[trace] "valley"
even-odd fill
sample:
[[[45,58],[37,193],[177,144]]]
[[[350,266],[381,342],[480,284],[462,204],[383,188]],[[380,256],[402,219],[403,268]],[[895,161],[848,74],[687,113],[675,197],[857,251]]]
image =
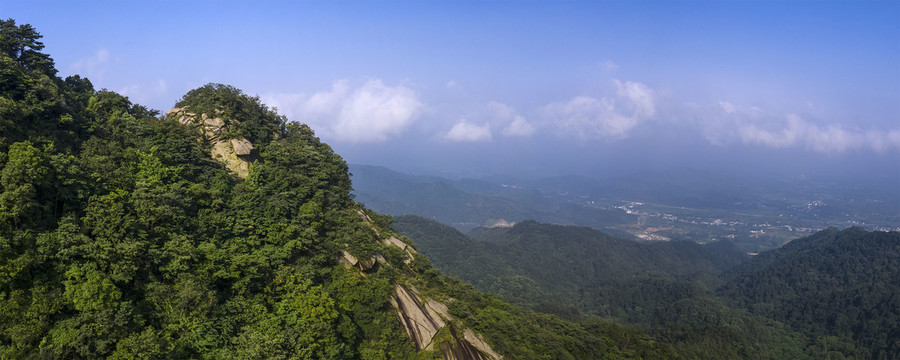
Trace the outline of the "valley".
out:
[[[796,179],[781,181],[725,177],[692,170],[680,169],[627,177],[599,178],[576,176],[535,179],[511,179],[507,177],[488,177],[476,179],[410,175],[375,166],[351,164],[356,200],[377,211],[394,215],[415,214],[445,223],[465,232],[479,226],[489,226],[501,220],[512,222],[534,220],[555,224],[589,226],[620,237],[643,241],[687,240],[702,243],[728,239],[750,254],[776,248],[795,239],[829,227],[844,228],[854,226],[883,231],[900,230],[900,191],[889,184],[849,185],[845,182]]]

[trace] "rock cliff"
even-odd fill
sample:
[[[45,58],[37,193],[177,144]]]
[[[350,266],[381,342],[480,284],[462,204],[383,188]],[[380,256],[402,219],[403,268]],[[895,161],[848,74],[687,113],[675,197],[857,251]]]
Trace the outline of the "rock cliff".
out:
[[[471,329],[464,329],[461,335],[453,321],[453,317],[448,312],[447,306],[435,300],[423,298],[413,286],[396,285],[395,294],[391,301],[407,333],[420,350],[439,351],[445,360],[482,360],[499,359],[503,358],[498,354]]]
[[[249,171],[256,154],[252,143],[245,138],[226,138],[225,134],[229,126],[238,120],[231,119],[227,122],[220,117],[220,113],[211,115],[204,113],[198,114],[190,111],[185,107],[176,107],[166,112],[166,116],[171,119],[175,119],[182,124],[195,127],[200,133],[203,140],[208,142],[211,146],[210,154],[214,159],[224,163],[227,168],[241,178],[245,178],[249,175]]]

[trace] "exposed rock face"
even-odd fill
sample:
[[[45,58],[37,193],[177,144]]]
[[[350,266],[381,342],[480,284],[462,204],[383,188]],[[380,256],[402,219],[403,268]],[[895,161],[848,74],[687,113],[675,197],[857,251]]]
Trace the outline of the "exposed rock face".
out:
[[[482,340],[470,329],[466,329],[464,333],[464,341],[459,341],[455,344],[446,343],[442,343],[440,347],[442,358],[445,360],[466,360],[470,359],[481,360],[501,359],[502,357],[498,354],[488,345]],[[452,338],[459,339],[457,332],[451,325],[450,329]]]
[[[446,307],[434,301],[425,302],[418,295],[414,287],[411,291],[400,285],[395,285],[395,295],[391,300],[405,329],[413,342],[415,342],[419,349],[435,350],[432,348],[434,338],[440,329],[447,325],[444,319],[449,317],[446,311]]]
[[[477,349],[480,353],[485,355],[487,359],[500,359],[503,357],[497,353],[492,349],[490,345],[486,343],[483,339],[470,329],[465,329],[464,334],[464,339],[471,345]]]
[[[411,247],[405,243],[393,236],[390,237],[383,240],[386,245],[390,245],[395,246],[405,251],[407,255],[407,259],[403,262],[408,264],[415,258],[416,250]]]
[[[231,144],[234,151],[237,155],[250,155],[253,149],[253,146],[247,139],[241,138],[239,139],[231,139]]]
[[[493,349],[470,329],[465,329],[461,335],[452,322],[453,317],[449,314],[446,305],[430,299],[423,299],[412,285],[408,288],[400,285],[395,285],[395,296],[390,300],[395,308],[404,328],[418,349],[431,351],[439,350],[444,360],[482,360],[503,359]],[[440,341],[440,333],[444,328],[449,334],[449,341]]]
[[[359,260],[354,256],[345,250],[342,250],[342,255],[339,261],[343,264],[350,267],[357,266]]]
[[[242,178],[246,178],[249,174],[254,148],[252,143],[245,138],[225,139],[222,135],[226,127],[226,121],[219,117],[211,117],[206,114],[202,114],[198,117],[196,113],[188,112],[185,107],[177,107],[166,112],[167,117],[176,119],[182,124],[196,127],[200,132],[204,140],[209,141],[212,146],[211,155],[214,159],[224,163],[227,168]]]
[[[351,267],[358,267],[361,272],[367,272],[371,270],[376,269],[377,264],[386,264],[387,260],[381,255],[376,253],[373,257],[366,259],[360,259],[354,256],[345,250],[343,250],[339,261],[346,266]]]

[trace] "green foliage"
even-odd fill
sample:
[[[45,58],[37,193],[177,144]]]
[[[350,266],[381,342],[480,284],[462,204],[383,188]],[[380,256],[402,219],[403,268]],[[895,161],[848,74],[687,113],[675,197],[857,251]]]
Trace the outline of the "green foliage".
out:
[[[51,174],[51,168],[47,154],[26,141],[12,144],[9,151],[6,155],[6,160],[0,173],[0,187],[3,191],[0,195],[0,220],[6,229],[32,228],[39,225],[48,215],[48,204],[52,201],[51,188],[52,183]]]
[[[399,232],[412,238],[423,252],[442,270],[471,282],[477,287],[531,307],[545,302],[577,306],[593,314],[604,305],[581,293],[583,289],[639,272],[651,271],[665,274],[682,281],[699,281],[710,288],[718,284],[715,275],[744,260],[745,256],[732,248],[717,248],[686,242],[644,244],[612,237],[590,228],[541,224],[531,221],[522,222],[511,228],[478,228],[466,236],[447,226],[415,216],[403,216],[396,219],[395,226]]]
[[[286,119],[260,102],[259,98],[245,95],[241,90],[229,85],[211,83],[199,88],[189,91],[175,106],[180,107],[185,107],[195,114],[205,114],[210,117],[222,119],[225,125],[225,133],[221,136],[226,139],[245,137],[256,146],[264,146],[277,137],[283,134]]]
[[[0,20],[0,51],[6,56],[14,60],[28,70],[40,71],[48,75],[52,76],[56,73],[53,60],[46,54],[40,52],[44,47],[43,42],[37,41],[43,37],[32,26],[27,24],[16,26],[13,19]]]
[[[868,232],[860,228],[851,228],[841,231],[831,228],[809,237],[793,241],[782,248],[761,254],[729,274],[731,280],[720,289],[720,294],[755,313],[778,319],[817,340],[810,348],[818,353],[839,353],[849,358],[893,358],[900,355],[900,343],[896,334],[900,333],[900,270],[900,232]]]
[[[72,266],[65,274],[67,279],[64,283],[65,287],[65,296],[68,301],[72,303],[75,309],[82,312],[91,312],[111,308],[120,299],[122,294],[116,287],[114,283],[103,273],[99,271],[94,263],[89,263],[84,266]]]

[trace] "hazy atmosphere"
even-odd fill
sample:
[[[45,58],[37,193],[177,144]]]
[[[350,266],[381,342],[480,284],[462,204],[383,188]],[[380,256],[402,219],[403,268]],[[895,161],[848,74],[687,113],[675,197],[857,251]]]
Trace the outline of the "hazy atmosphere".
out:
[[[88,77],[95,86],[126,94],[132,101],[166,112],[187,91],[210,82],[229,84],[255,95],[291,120],[307,123],[348,162],[381,165],[407,172],[472,176],[507,173],[523,176],[578,174],[601,176],[676,167],[793,177],[804,175],[848,175],[900,182],[900,2],[817,2],[651,2],[647,1],[555,2],[230,2],[78,2],[6,1],[0,4],[0,16],[37,27],[62,76],[77,74]]]

